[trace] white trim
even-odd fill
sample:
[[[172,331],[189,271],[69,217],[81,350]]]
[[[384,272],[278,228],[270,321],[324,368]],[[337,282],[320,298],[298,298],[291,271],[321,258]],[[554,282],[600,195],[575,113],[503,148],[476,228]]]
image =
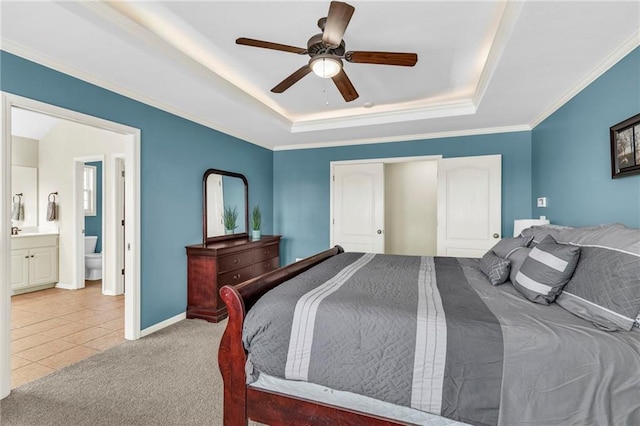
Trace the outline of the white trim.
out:
[[[528,124],[488,128],[448,131],[431,133],[370,138],[366,139],[359,139],[336,141],[330,141],[304,144],[290,145],[281,145],[270,148],[274,151],[279,151],[336,147],[394,142],[407,142],[441,138],[446,138],[492,134],[531,131],[532,129]]]
[[[11,174],[11,143],[6,143],[11,140],[11,118],[10,113],[11,103],[7,97],[3,95],[1,99],[1,105],[0,110],[2,114],[0,121],[1,140],[0,147],[0,399],[7,397],[10,393],[11,387],[11,356],[10,352],[11,330],[11,311],[10,260],[10,214]]]
[[[344,110],[339,111],[344,115],[339,117],[323,118],[294,121],[291,126],[291,133],[295,133],[324,130],[394,123],[466,115],[472,115],[476,113],[476,106],[469,100],[466,99],[461,101],[436,103],[415,108],[405,108],[401,109],[395,108],[385,111],[370,113],[357,113],[366,109]]]
[[[333,175],[333,167],[337,165],[363,164],[372,163],[382,163],[386,164],[395,163],[403,163],[423,161],[436,161],[442,158],[442,155],[438,154],[439,155],[412,156],[400,157],[374,158],[370,159],[344,160],[330,161],[330,166]]]
[[[475,91],[472,97],[472,101],[476,108],[480,105],[504,51],[510,39],[525,3],[524,1],[511,1],[502,3],[503,10],[500,16],[497,30],[495,31],[493,39],[490,44],[490,48],[475,89]]]
[[[144,337],[160,330],[174,324],[178,322],[186,319],[186,312],[182,313],[158,323],[144,329],[140,333],[140,337]]]
[[[118,133],[125,136],[125,151],[127,175],[131,177],[127,186],[127,205],[126,220],[132,225],[127,228],[126,240],[131,248],[126,255],[127,268],[130,272],[127,276],[127,292],[125,296],[125,338],[131,340],[138,339],[140,335],[140,197],[140,130],[132,127],[8,93],[0,91],[2,102],[2,146],[0,150],[0,168],[3,172],[0,188],[0,250],[0,320],[0,383],[0,398],[6,397],[10,392],[10,348],[11,344],[10,331],[10,318],[11,302],[9,261],[10,251],[10,237],[8,231],[10,227],[10,206],[6,200],[10,200],[11,167],[11,107],[17,107],[35,111]]]
[[[633,50],[640,45],[640,30],[638,30],[618,48],[616,49],[597,66],[574,85],[574,86],[534,119],[530,124],[531,129],[534,128],[568,102],[575,96],[616,64]]]
[[[57,284],[56,282],[55,288],[58,288],[68,290],[77,290],[79,289],[72,284],[70,284],[59,282]]]

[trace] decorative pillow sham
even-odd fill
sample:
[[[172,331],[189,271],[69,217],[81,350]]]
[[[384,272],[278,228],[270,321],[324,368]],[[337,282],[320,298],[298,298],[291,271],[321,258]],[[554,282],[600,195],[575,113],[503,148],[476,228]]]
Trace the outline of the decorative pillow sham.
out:
[[[514,285],[516,289],[528,299],[534,302],[547,305],[554,301],[561,292],[566,283],[570,280],[580,256],[580,247],[557,243],[551,235],[547,235],[539,244],[532,248],[515,277]]]
[[[495,286],[504,283],[509,276],[510,268],[510,261],[498,256],[491,250],[485,254],[481,260],[480,267],[481,271],[488,277],[491,284]]]
[[[564,242],[559,236],[566,231],[577,229],[572,227],[549,224],[547,225],[538,225],[530,227],[525,229],[521,232],[521,236],[533,239],[530,244],[526,247],[533,247],[539,243],[548,235],[552,235],[556,241]]]
[[[503,239],[496,244],[490,251],[493,251],[496,256],[506,259],[516,250],[522,247],[526,247],[529,245],[533,238],[529,236],[525,237],[521,236],[522,237],[508,238]]]
[[[574,232],[568,235],[572,244],[581,247],[580,261],[573,276],[556,302],[570,312],[591,322],[596,326],[609,331],[622,330],[631,330],[640,315],[640,229],[628,228],[619,224],[588,228],[580,232]]]

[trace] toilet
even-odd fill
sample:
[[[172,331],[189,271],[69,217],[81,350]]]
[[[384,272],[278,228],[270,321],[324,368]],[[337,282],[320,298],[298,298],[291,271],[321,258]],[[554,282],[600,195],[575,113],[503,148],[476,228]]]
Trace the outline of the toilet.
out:
[[[98,280],[102,279],[102,253],[95,253],[96,246],[98,238],[97,236],[85,236],[85,280]]]

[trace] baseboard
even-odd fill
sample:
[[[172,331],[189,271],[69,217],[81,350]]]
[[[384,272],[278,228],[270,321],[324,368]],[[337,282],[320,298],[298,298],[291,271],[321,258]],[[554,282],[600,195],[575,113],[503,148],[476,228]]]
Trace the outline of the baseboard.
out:
[[[147,328],[143,329],[140,333],[140,337],[144,337],[155,332],[174,324],[182,320],[186,319],[186,312],[182,313]]]
[[[79,288],[77,288],[71,284],[68,284],[59,282],[54,286],[57,288],[68,290],[76,290]]]

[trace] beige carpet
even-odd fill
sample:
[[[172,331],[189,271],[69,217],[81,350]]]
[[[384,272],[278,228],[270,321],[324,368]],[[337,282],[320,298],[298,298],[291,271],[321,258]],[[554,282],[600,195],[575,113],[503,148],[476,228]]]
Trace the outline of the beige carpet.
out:
[[[217,363],[217,348],[227,321],[215,325],[201,320],[185,320],[136,341],[128,341],[94,356],[13,390],[10,396],[0,402],[0,425],[65,425],[222,425],[222,382]]]

